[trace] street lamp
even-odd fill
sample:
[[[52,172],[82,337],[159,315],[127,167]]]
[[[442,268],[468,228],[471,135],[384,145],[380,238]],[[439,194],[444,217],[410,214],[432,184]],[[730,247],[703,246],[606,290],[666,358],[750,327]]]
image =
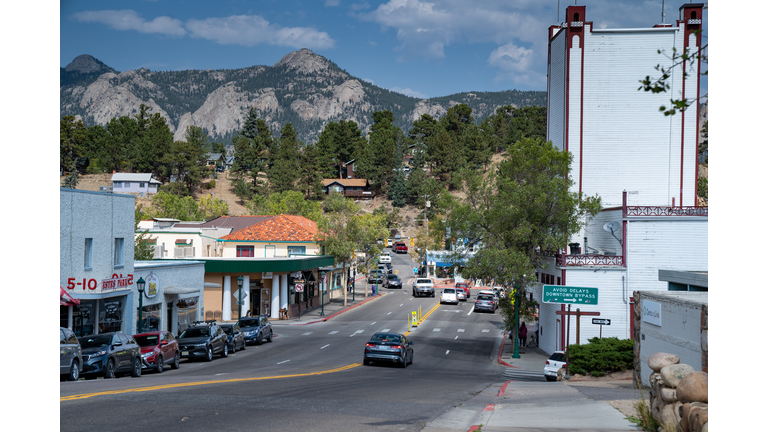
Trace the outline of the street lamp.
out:
[[[323,270],[320,274],[321,282],[321,312],[320,316],[324,316],[324,301],[325,283],[325,274],[326,274]]]
[[[139,328],[138,333],[143,333],[143,295],[146,283],[143,278],[140,277],[136,283],[139,296]]]
[[[242,297],[242,292],[243,282],[244,280],[242,276],[239,276],[237,280],[238,288],[238,306],[237,311],[238,323],[240,320],[241,309]]]
[[[356,282],[355,284],[356,276],[356,267],[353,267],[352,272],[352,291],[353,297],[352,301],[354,304],[355,300],[355,298]]]

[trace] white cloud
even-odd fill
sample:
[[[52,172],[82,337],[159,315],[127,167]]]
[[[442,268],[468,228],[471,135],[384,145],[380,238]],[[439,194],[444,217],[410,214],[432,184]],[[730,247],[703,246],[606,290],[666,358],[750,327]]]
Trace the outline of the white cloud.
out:
[[[355,3],[350,5],[350,9],[353,11],[365,10],[370,8],[370,6],[368,2],[363,2],[361,3]]]
[[[423,99],[427,99],[429,97],[428,96],[420,92],[407,88],[404,89],[399,87],[394,87],[389,90],[417,98]]]
[[[321,32],[315,29],[306,27],[282,27],[276,24],[271,24],[261,16],[255,15],[240,15],[221,18],[208,18],[204,20],[198,20],[192,19],[188,21],[186,26],[192,37],[208,39],[221,44],[234,44],[248,46],[254,46],[260,44],[265,44],[298,48],[322,49],[334,47],[335,41],[325,32]]]
[[[180,20],[171,18],[166,16],[158,17],[151,21],[147,21],[132,10],[104,10],[100,11],[85,11],[73,14],[71,18],[80,22],[98,22],[109,26],[117,30],[133,30],[142,33],[152,33],[163,34],[173,36],[183,36],[187,33]]]
[[[534,72],[539,69],[533,67],[535,56],[534,50],[518,46],[514,43],[510,42],[493,50],[486,62],[491,66],[499,68],[500,70],[494,81],[498,82],[506,80],[509,80],[516,84],[522,84],[534,86],[545,84],[547,78],[540,73]]]
[[[375,84],[373,79],[363,78],[362,80],[371,84]]]

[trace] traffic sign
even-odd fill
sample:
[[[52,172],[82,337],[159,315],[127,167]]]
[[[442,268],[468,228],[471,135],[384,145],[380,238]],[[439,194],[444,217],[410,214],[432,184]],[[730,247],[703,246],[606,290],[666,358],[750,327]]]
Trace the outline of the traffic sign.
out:
[[[542,300],[545,303],[583,304],[598,305],[598,288],[580,287],[552,285],[543,285]]]
[[[606,319],[594,318],[592,320],[592,324],[603,325],[610,325],[611,321],[610,319]]]
[[[298,284],[295,284],[295,292],[303,292],[304,288],[304,285],[300,283],[296,283]]]

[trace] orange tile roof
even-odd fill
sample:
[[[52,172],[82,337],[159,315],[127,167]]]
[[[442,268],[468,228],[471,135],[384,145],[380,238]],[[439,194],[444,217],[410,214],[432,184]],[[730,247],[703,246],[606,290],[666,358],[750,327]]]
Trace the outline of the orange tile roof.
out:
[[[317,224],[309,219],[302,216],[288,215],[282,214],[231,233],[221,238],[223,240],[262,241],[293,241],[312,242],[316,240],[317,228]]]

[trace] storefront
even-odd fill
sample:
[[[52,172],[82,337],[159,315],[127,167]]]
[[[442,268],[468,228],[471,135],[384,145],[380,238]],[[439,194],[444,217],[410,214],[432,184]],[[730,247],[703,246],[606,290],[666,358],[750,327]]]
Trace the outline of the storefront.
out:
[[[131,288],[133,287],[133,275],[123,276],[115,273],[112,277],[98,282],[94,279],[88,279],[78,282],[74,282],[74,278],[70,278],[66,293],[74,300],[60,306],[60,325],[71,329],[78,336],[118,331],[127,332],[131,331],[132,310],[127,307],[134,298]],[[78,290],[78,285],[86,287]]]

